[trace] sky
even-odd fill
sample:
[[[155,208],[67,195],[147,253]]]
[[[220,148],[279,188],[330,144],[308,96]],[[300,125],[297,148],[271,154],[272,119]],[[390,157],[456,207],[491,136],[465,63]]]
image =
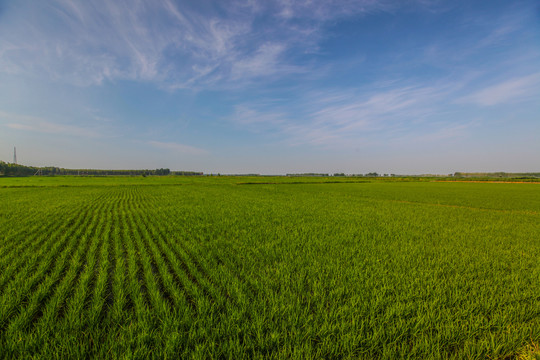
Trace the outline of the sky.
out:
[[[475,171],[540,172],[540,5],[539,1],[319,0],[249,0],[243,1],[129,0],[0,0],[0,160],[12,163],[14,146],[19,164],[70,168],[137,169],[165,168],[210,173],[245,173],[278,174],[307,172],[346,173],[444,174]]]

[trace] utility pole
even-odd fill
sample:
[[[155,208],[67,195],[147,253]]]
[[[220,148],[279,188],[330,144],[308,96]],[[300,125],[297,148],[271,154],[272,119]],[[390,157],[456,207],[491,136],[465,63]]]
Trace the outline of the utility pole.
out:
[[[16,147],[14,147],[13,163],[16,164],[17,164],[16,149]]]

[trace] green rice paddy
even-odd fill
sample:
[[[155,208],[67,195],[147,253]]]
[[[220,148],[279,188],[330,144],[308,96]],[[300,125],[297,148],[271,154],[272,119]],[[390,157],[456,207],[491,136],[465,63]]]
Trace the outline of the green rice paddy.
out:
[[[324,183],[323,179],[204,177],[93,178],[89,177],[30,178],[0,179],[0,356],[4,358],[160,358],[240,359],[244,358],[353,359],[513,359],[540,342],[540,184],[363,181],[345,178],[342,183]]]

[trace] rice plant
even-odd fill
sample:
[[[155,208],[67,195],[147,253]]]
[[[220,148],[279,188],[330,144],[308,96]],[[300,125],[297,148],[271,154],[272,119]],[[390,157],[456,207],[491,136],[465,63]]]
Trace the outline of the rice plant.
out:
[[[43,179],[0,179],[0,353],[3,358],[220,358],[481,359],[535,358],[540,336],[540,184],[462,183],[407,181],[296,179],[208,178],[88,178],[60,177]]]

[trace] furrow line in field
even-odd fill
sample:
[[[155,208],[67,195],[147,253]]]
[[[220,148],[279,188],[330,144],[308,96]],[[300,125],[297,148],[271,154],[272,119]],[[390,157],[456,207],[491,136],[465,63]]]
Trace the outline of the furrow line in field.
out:
[[[179,241],[172,238],[166,234],[172,234],[178,232],[171,227],[171,221],[163,222],[163,226],[157,226],[154,222],[148,221],[149,229],[155,239],[159,239],[159,245],[162,249],[161,252],[172,251],[177,258],[183,259],[186,264],[190,264],[187,272],[193,274],[201,285],[206,289],[210,289],[216,299],[220,299],[219,303],[222,305],[237,307],[240,303],[248,301],[250,292],[245,283],[241,281],[219,263],[214,260],[213,254],[216,249],[209,249],[204,246],[194,246],[188,241]],[[162,216],[171,219],[175,217],[175,213],[166,213]],[[142,216],[147,216],[148,212],[141,212]]]
[[[116,325],[130,321],[134,306],[130,296],[130,289],[127,288],[127,281],[129,274],[127,266],[128,258],[125,245],[126,239],[123,237],[125,224],[122,220],[125,215],[125,210],[127,203],[126,192],[124,188],[118,188],[115,193],[116,197],[113,201],[114,205],[110,215],[110,239],[108,240],[111,248],[106,255],[106,259],[107,269],[103,268],[100,272],[104,280],[102,290],[104,293],[103,301],[99,301],[95,307],[101,309],[100,318]],[[97,292],[94,299],[102,299]]]
[[[55,202],[40,202],[38,206],[29,206],[26,204],[23,206],[17,205],[10,203],[8,199],[0,199],[0,227],[7,230],[2,234],[5,240],[1,246],[4,247],[9,244],[12,245],[19,245],[20,241],[16,241],[12,244],[13,240],[26,235],[30,230],[35,231],[39,228],[46,229],[43,222],[35,222],[36,219],[44,217],[50,217],[57,210]],[[5,209],[4,206],[6,205],[12,205]],[[15,222],[18,226],[12,226]],[[27,195],[22,195],[25,199]]]
[[[75,216],[71,218],[66,222],[59,226],[54,226],[57,224],[48,224],[50,232],[39,237],[36,246],[27,249],[7,267],[3,269],[2,275],[0,277],[0,292],[9,280],[14,280],[13,275],[19,276],[28,272],[33,272],[34,268],[42,261],[42,258],[48,259],[51,255],[50,251],[56,250],[58,246],[62,245],[64,240],[68,238],[66,234],[74,231],[80,225],[90,208],[86,207],[78,210]],[[58,236],[61,236],[60,243],[57,238]],[[62,219],[57,219],[58,223]],[[67,230],[67,233],[61,234]],[[49,250],[49,256],[46,255]]]
[[[111,235],[112,227],[112,207],[107,216],[107,220],[105,234],[103,240],[106,244],[106,259],[104,266],[104,272],[106,268],[107,274],[106,283],[104,289],[104,302],[100,310],[99,315],[99,319],[102,320],[106,318],[108,312],[112,309],[114,301],[113,285],[114,273],[118,259],[112,250],[112,240]]]
[[[151,219],[148,219],[147,211],[142,211],[139,213],[147,219],[145,222],[147,224],[153,235],[156,235],[156,239],[161,240],[156,242],[157,248],[162,255],[171,253],[179,264],[187,278],[199,288],[200,288],[204,295],[209,298],[211,302],[221,307],[224,306],[226,296],[226,292],[213,282],[207,274],[201,272],[194,263],[192,258],[185,255],[181,249],[172,249],[171,246],[172,242],[168,242],[163,234],[159,234],[154,223]],[[140,202],[145,206],[145,210],[155,208],[154,204],[149,203],[145,199]],[[173,247],[178,247],[178,244],[174,243]],[[155,236],[149,236],[152,238]]]
[[[15,261],[12,261],[8,267],[3,269],[0,279],[0,292],[4,286],[7,279],[10,279],[13,274],[18,273],[26,273],[31,266],[37,266],[42,257],[47,253],[42,249],[53,248],[57,245],[56,237],[63,233],[67,228],[67,232],[73,231],[80,225],[88,211],[90,211],[92,204],[89,204],[84,207],[79,208],[75,207],[73,212],[69,213],[69,218],[60,225],[55,227],[56,223],[46,223],[48,231],[37,236],[31,245],[27,246],[22,244],[20,250],[22,252],[21,256],[17,256]],[[102,195],[95,200],[98,201],[105,195]],[[56,218],[57,223],[62,218]],[[66,238],[64,233],[62,239]]]
[[[107,215],[107,224],[104,230],[104,235],[101,240],[102,244],[99,254],[98,259],[99,264],[95,268],[95,282],[92,287],[88,289],[88,296],[89,302],[87,306],[85,306],[81,313],[86,317],[88,326],[93,329],[100,324],[102,320],[106,317],[106,312],[111,305],[106,304],[112,301],[112,290],[109,289],[109,283],[112,276],[111,269],[114,265],[111,259],[111,246],[108,234],[110,230],[109,218]]]
[[[83,231],[84,226],[80,226],[76,231],[71,238],[70,245],[58,258],[52,266],[55,266],[50,273],[44,276],[35,290],[30,289],[28,296],[28,302],[24,308],[20,303],[15,306],[19,307],[19,312],[9,324],[5,322],[9,319],[2,321],[3,326],[7,326],[7,331],[11,333],[18,330],[23,330],[33,319],[36,313],[52,292],[54,292],[59,283],[65,276],[69,267],[69,262],[77,263],[82,255],[85,243],[78,241]]]
[[[245,298],[255,297],[256,292],[250,282],[238,272],[239,264],[232,265],[230,261],[219,256],[216,248],[211,249],[201,246],[195,248],[188,242],[175,241],[174,244],[179,243],[179,245],[194,263],[197,269],[211,282],[216,286],[220,287],[220,291],[229,299],[231,295],[235,298],[236,304],[248,300]],[[157,231],[163,239],[166,239],[162,228],[158,228]],[[222,284],[223,279],[228,279],[230,282],[225,288]],[[172,233],[171,225],[167,223],[167,232]],[[171,241],[166,242],[171,246],[174,246]],[[236,292],[231,292],[231,287],[235,288]],[[214,271],[209,270],[214,268]]]
[[[7,283],[2,281],[2,286],[6,286],[4,293],[11,294],[10,299],[13,297],[17,299],[27,297],[42,279],[49,274],[58,258],[69,252],[73,242],[76,242],[76,236],[71,236],[81,232],[81,226],[88,217],[92,210],[92,206],[90,205],[85,208],[82,208],[77,219],[67,231],[61,235],[60,240],[58,240],[54,237],[50,238],[51,248],[47,253],[43,251],[33,256],[22,269],[17,270],[17,275]],[[3,274],[3,279],[11,274]],[[34,274],[29,277],[28,274]]]
[[[179,313],[183,313],[185,317],[191,317],[195,302],[194,302],[185,291],[184,287],[178,277],[175,277],[174,271],[166,258],[160,251],[153,240],[149,245],[150,251],[157,264],[157,268],[163,288],[170,297],[169,301],[172,301],[172,305]]]
[[[71,260],[64,276],[59,282],[54,292],[40,307],[36,312],[28,326],[37,323],[37,327],[44,329],[54,327],[55,323],[63,318],[66,303],[74,291],[74,287],[82,273],[89,256],[93,258],[99,241],[96,236],[96,229],[102,218],[101,211],[103,204],[99,204],[94,215],[90,220],[90,224],[85,227],[85,233],[82,234],[81,238],[84,243],[82,252]]]
[[[161,259],[157,260],[152,251],[150,250],[149,241],[151,241],[151,236],[148,232],[147,227],[149,226],[147,219],[143,219],[140,215],[140,212],[145,210],[138,209],[130,213],[130,219],[138,234],[137,238],[138,242],[138,250],[142,257],[142,262],[145,268],[145,275],[151,274],[154,280],[150,279],[146,279],[146,283],[157,281],[153,286],[154,290],[150,289],[150,292],[157,291],[161,296],[163,300],[169,304],[170,308],[174,308],[174,302],[172,296],[164,285],[164,281],[161,275],[158,263]]]
[[[142,194],[140,186],[136,186],[135,188],[134,186],[134,190],[131,195],[132,195],[133,205],[137,206],[136,205],[140,204],[148,198]]]
[[[194,282],[197,286],[201,288],[205,294],[211,298],[219,307],[224,307],[228,300],[230,300],[230,294],[223,287],[219,278],[223,275],[216,268],[217,274],[210,275],[208,271],[203,269],[199,262],[192,257],[186,252],[185,247],[180,244],[180,241],[174,241],[162,235],[158,235],[159,240],[158,247],[162,253],[171,253],[179,262],[184,271],[188,276],[190,280]],[[234,303],[236,306],[236,301]]]
[[[192,288],[197,288],[200,293],[198,296],[204,296],[209,298],[214,303],[220,303],[220,296],[216,293],[215,289],[206,282],[203,277],[200,276],[192,264],[186,261],[185,256],[182,256],[176,245],[170,248],[169,248],[166,241],[158,243],[160,251],[168,256],[169,260],[174,259],[175,268],[183,273],[183,277],[185,281],[189,281],[192,285]]]
[[[34,219],[34,226],[28,228],[21,224],[16,224],[23,230],[12,236],[6,235],[3,240],[3,248],[1,249],[0,262],[0,268],[4,267],[6,263],[11,264],[14,259],[18,259],[25,254],[27,250],[37,248],[40,242],[47,238],[47,235],[59,229],[52,227],[50,223],[41,219]],[[79,210],[80,209],[73,209],[74,218]]]
[[[111,244],[111,250],[109,253],[114,260],[109,264],[109,276],[111,291],[109,295],[112,302],[106,318],[108,322],[117,325],[130,320],[131,313],[129,303],[129,294],[126,294],[126,276],[127,278],[126,258],[122,244],[120,224],[118,212],[116,211],[111,214],[112,235],[109,241]]]
[[[187,299],[186,303],[192,310],[197,311],[197,303],[196,299],[202,295],[199,287],[189,279],[184,270],[182,270],[175,256],[171,253],[162,253],[163,263],[167,270],[167,271],[171,276],[176,288],[180,290],[179,292],[173,291],[172,293],[183,294],[183,296],[177,295],[176,298],[178,303],[183,303],[182,298]]]
[[[123,243],[126,248],[127,255],[128,277],[127,281],[129,295],[133,303],[136,315],[139,323],[146,323],[149,314],[148,309],[148,298],[147,289],[141,285],[143,276],[138,265],[138,258],[134,243],[132,229],[129,228],[128,215],[129,210],[123,212],[121,219],[123,234]],[[130,202],[126,202],[124,206],[128,207]]]
[[[137,228],[130,218],[136,205],[133,198],[133,188],[129,188],[127,192],[128,196],[128,201],[126,204],[126,211],[123,219],[126,225],[124,229],[127,229],[125,238],[129,239],[128,248],[132,250],[133,259],[135,272],[139,287],[144,303],[151,306],[150,295],[144,277],[144,271],[141,259],[141,254],[136,244],[138,235]]]
[[[151,255],[150,260],[153,267],[152,271],[158,282],[162,295],[172,308],[187,316],[189,314],[185,314],[190,308],[188,304],[188,300],[175,280],[171,271],[171,269],[167,264],[166,260],[158,248],[154,239],[153,235],[148,232],[148,228],[152,228],[152,220],[145,214],[146,208],[140,208],[139,211],[134,212],[135,218],[134,220],[139,224],[143,224],[146,226],[139,226],[140,230],[143,234],[142,238],[144,239],[143,245]]]
[[[118,212],[117,219],[119,232],[116,234],[117,236],[116,240],[118,241],[120,254],[123,260],[124,270],[125,270],[124,277],[124,282],[121,286],[125,287],[129,284],[130,280],[129,271],[129,258],[127,249],[126,245],[127,239],[124,238],[124,232],[125,225],[119,213]],[[127,291],[126,298],[125,308],[134,313],[135,309],[135,305],[132,299],[131,295],[130,290],[126,288]]]
[[[97,264],[98,257],[103,246],[103,242],[99,234],[94,236],[93,243],[86,258],[86,263],[84,266],[84,270],[80,276],[78,283],[74,286],[73,295],[66,303],[64,310],[59,313],[58,318],[62,318],[68,329],[75,331],[80,331],[84,326],[88,318],[83,313],[92,291]]]
[[[84,208],[80,209],[80,214],[79,218],[67,232],[63,234],[60,241],[53,244],[53,248],[43,262],[41,262],[37,270],[33,271],[33,276],[29,278],[26,274],[34,269],[29,267],[24,271],[19,272],[23,279],[18,283],[15,278],[6,292],[10,294],[9,302],[5,301],[1,308],[2,314],[0,317],[2,326],[6,326],[5,320],[15,315],[14,310],[14,305],[22,309],[20,305],[26,302],[26,298],[30,299],[34,288],[39,283],[47,280],[40,281],[42,278],[47,279],[49,274],[59,266],[61,260],[69,257],[73,254],[71,250],[77,242],[77,236],[82,230],[81,223],[92,209],[93,203]],[[3,300],[9,297],[2,297]]]
[[[99,257],[102,251],[102,246],[107,246],[104,242],[104,234],[106,234],[109,225],[110,227],[108,214],[112,206],[110,202],[103,201],[104,206],[101,210],[99,216],[99,221],[96,225],[97,230],[93,236],[95,244],[93,243],[88,255],[85,259],[84,270],[80,277],[80,281],[74,286],[73,297],[66,304],[65,313],[60,312],[57,318],[63,318],[69,329],[78,330],[82,329],[89,317],[84,315],[85,310],[95,284],[96,273],[99,266]]]
[[[224,272],[215,264],[209,264],[207,256],[212,253],[208,250],[204,255],[200,250],[196,252],[198,256],[195,255],[195,250],[191,248],[189,243],[180,241],[176,243],[178,248],[185,253],[185,258],[188,259],[188,263],[193,263],[194,269],[203,278],[205,283],[210,287],[216,287],[221,295],[223,297],[234,301],[235,305],[238,305],[237,300],[239,299],[232,299],[230,293],[223,285],[223,280],[228,278]]]
[[[147,274],[149,271],[151,275],[155,275],[156,271],[155,263],[153,263],[148,255],[146,247],[141,246],[142,240],[144,237],[143,230],[146,224],[142,224],[135,218],[135,214],[141,211],[141,202],[138,188],[131,188],[130,196],[131,194],[131,199],[129,205],[129,210],[126,214],[126,219],[129,226],[131,237],[134,241],[133,243],[137,254],[138,254],[137,261],[139,272],[141,286],[148,290],[148,280],[155,281],[147,278]],[[152,289],[146,292],[146,295],[148,295],[147,300],[151,300],[152,296],[151,293]]]
[[[137,260],[139,269],[142,273],[143,279],[141,285],[141,289],[143,285],[146,290],[147,300],[154,312],[156,312],[160,320],[163,321],[172,316],[171,311],[175,311],[172,303],[170,294],[164,291],[161,280],[158,273],[157,268],[149,254],[148,248],[144,244],[144,232],[143,230],[144,224],[139,223],[135,220],[134,213],[140,211],[134,205],[128,215],[128,219],[131,226],[134,240],[135,249],[139,255]]]
[[[34,226],[27,227],[23,224],[18,223],[16,234],[7,234],[2,241],[2,246],[0,258],[0,269],[4,268],[6,263],[11,264],[14,259],[19,259],[27,253],[32,253],[38,249],[41,242],[48,238],[47,235],[59,230],[51,225],[50,222],[34,218],[33,221]],[[77,213],[80,209],[74,208],[70,214],[72,218],[76,217]]]
[[[50,234],[54,232],[58,232],[72,225],[72,221],[76,218],[82,207],[73,206],[64,213],[51,215],[49,212],[45,218],[41,218],[37,217],[38,213],[34,214],[25,214],[26,223],[18,221],[17,226],[11,229],[9,233],[5,235],[2,246],[4,247],[0,258],[0,269],[5,259],[11,260],[21,253],[26,254],[32,248],[36,251],[39,247],[40,241],[47,239]],[[55,226],[51,226],[50,220],[58,220],[59,216],[67,220],[59,227]],[[6,246],[8,243],[12,245],[9,250]],[[34,225],[30,227],[25,224],[30,223]],[[99,195],[98,200],[105,195]]]
[[[29,299],[27,306],[19,312],[19,314],[8,324],[6,333],[13,333],[27,330],[31,330],[32,324],[39,320],[43,314],[43,308],[48,309],[55,308],[60,305],[55,302],[48,306],[51,300],[55,301],[53,293],[63,284],[66,277],[68,287],[74,273],[69,271],[71,262],[72,269],[80,265],[80,258],[84,252],[81,247],[77,248],[74,258],[70,259],[66,258],[62,259],[58,266],[49,277],[44,280]],[[55,310],[49,310],[52,314]]]
[[[157,248],[160,252],[167,270],[172,276],[174,282],[177,288],[181,290],[185,295],[188,304],[193,310],[197,310],[199,300],[205,297],[204,292],[197,280],[189,272],[186,265],[178,258],[178,256],[171,251],[164,251],[159,245]],[[151,224],[150,220],[147,224]]]

